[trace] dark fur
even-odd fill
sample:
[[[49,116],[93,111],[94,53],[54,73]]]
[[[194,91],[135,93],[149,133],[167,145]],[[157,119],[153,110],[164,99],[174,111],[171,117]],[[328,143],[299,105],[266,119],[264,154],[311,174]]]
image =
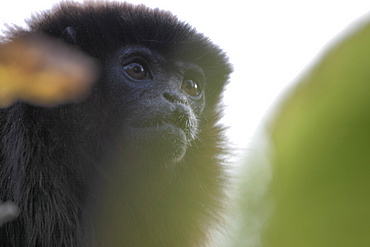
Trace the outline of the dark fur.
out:
[[[99,60],[103,67],[103,74],[89,98],[82,103],[46,108],[20,102],[6,109],[0,110],[0,200],[12,200],[21,208],[21,215],[15,220],[0,227],[0,246],[41,246],[45,247],[104,246],[179,246],[204,246],[210,225],[220,219],[219,213],[224,197],[225,174],[222,159],[225,154],[222,129],[217,123],[220,117],[219,99],[231,69],[220,49],[188,25],[179,21],[170,13],[122,3],[85,4],[63,3],[52,10],[35,16],[28,22],[31,32],[16,27],[5,35],[6,42],[32,33],[47,35],[72,44]],[[135,140],[135,133],[126,135],[123,125],[126,119],[151,113],[139,110],[130,112],[131,100],[138,95],[116,96],[123,90],[106,83],[108,76],[105,67],[111,55],[126,45],[138,45],[146,47],[162,56],[170,63],[178,60],[195,63],[203,69],[206,81],[205,92],[205,107],[198,118],[199,130],[196,137],[190,144],[180,161],[172,159],[171,139],[160,148],[149,145],[136,156],[130,140]],[[117,238],[120,243],[108,241]]]

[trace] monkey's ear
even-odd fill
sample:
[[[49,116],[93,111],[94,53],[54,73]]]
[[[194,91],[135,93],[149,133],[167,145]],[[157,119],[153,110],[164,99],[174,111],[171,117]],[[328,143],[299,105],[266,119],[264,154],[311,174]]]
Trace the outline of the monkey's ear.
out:
[[[60,37],[60,39],[62,39],[66,42],[75,45],[77,42],[77,34],[76,30],[72,27],[69,26],[63,31]]]

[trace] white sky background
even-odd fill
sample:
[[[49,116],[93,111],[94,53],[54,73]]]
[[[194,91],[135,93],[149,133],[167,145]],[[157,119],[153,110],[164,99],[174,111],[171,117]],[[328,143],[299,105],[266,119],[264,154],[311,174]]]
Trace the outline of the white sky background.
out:
[[[318,57],[325,48],[343,29],[348,30],[348,25],[360,17],[370,12],[370,0],[316,0],[306,1],[280,0],[248,1],[236,0],[212,1],[190,0],[185,1],[163,0],[147,0],[139,1],[133,0],[132,3],[143,3],[150,7],[156,7],[169,10],[183,20],[188,22],[211,39],[228,53],[231,61],[234,65],[235,71],[225,94],[225,101],[228,106],[226,112],[225,123],[230,126],[229,135],[236,147],[245,148],[255,137],[256,129],[267,115],[268,110],[287,86],[298,79],[297,78],[313,59]],[[22,1],[7,1],[0,3],[0,29],[4,29],[3,23],[13,23],[24,26],[23,20],[30,17],[31,13],[47,9],[59,1],[49,0]]]

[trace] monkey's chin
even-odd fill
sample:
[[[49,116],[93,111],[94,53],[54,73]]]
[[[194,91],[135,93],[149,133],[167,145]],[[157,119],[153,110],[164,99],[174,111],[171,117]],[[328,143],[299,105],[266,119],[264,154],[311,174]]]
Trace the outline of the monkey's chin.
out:
[[[125,149],[130,152],[130,156],[135,160],[147,163],[162,163],[166,164],[177,163],[183,159],[191,140],[185,130],[171,124],[165,123],[157,126],[139,127],[130,127],[124,135],[125,143],[130,146],[125,145]]]

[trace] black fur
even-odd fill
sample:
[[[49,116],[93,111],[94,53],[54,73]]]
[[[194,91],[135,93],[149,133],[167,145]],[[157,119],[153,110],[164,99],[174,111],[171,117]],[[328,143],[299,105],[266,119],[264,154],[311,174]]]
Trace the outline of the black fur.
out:
[[[219,100],[231,70],[224,53],[207,38],[168,12],[122,3],[62,3],[52,10],[35,16],[28,23],[31,31],[16,27],[7,32],[4,43],[32,34],[46,35],[74,45],[101,62],[103,70],[101,78],[88,99],[81,103],[48,108],[20,102],[0,111],[0,200],[16,202],[22,212],[17,219],[0,227],[0,246],[80,247],[85,246],[164,246],[203,246],[209,235],[210,226],[221,219],[219,213],[224,199],[225,175],[223,160],[225,153],[222,128],[218,123],[221,113]],[[114,61],[122,49],[149,50],[154,60],[158,59],[154,66],[164,66],[160,81],[166,81],[167,71],[172,71],[173,64],[194,64],[202,69],[205,79],[203,102],[199,100],[190,103],[189,121],[173,123],[191,130],[185,139],[178,140],[177,132],[163,133],[161,128],[139,129],[127,127],[127,121],[144,123],[156,117],[162,104],[150,99],[151,95],[162,95],[161,87],[148,86],[152,91],[141,89],[129,90],[119,82],[123,79],[115,74]],[[167,119],[180,119],[177,115],[170,115]],[[187,99],[170,99],[166,100],[183,102]],[[138,87],[144,84],[133,84]]]

